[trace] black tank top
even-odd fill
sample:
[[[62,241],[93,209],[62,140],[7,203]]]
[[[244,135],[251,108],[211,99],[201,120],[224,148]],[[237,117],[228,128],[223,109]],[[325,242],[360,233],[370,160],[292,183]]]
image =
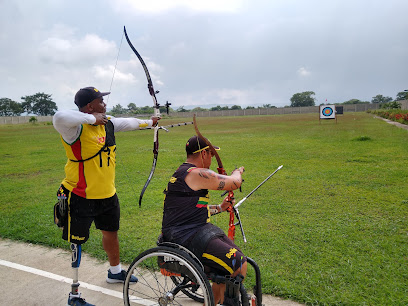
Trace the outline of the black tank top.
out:
[[[177,243],[186,246],[189,240],[199,229],[210,221],[210,215],[208,207],[209,197],[208,190],[204,189],[196,191],[192,190],[185,182],[185,178],[190,171],[197,166],[189,163],[183,163],[175,172],[168,183],[167,188],[164,192],[165,194],[163,213],[162,230],[164,241],[168,241]]]

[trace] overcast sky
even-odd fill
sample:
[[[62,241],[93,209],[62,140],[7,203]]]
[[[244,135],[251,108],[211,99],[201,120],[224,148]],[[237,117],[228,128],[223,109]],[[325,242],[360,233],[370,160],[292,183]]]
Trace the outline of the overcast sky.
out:
[[[293,94],[305,91],[315,91],[317,104],[343,102],[354,98],[369,102],[377,93],[395,98],[397,93],[408,88],[408,0],[310,0],[102,0],[98,1],[70,0],[0,0],[0,98],[9,98],[21,103],[21,97],[39,92],[51,94],[59,109],[72,109],[74,95],[80,87],[94,86],[103,91],[111,91],[108,102],[108,107],[120,104],[124,107],[133,102],[138,106],[152,105],[152,100],[148,93],[146,77],[139,62],[123,37],[123,26],[126,26],[130,39],[147,64],[155,89],[161,91],[157,96],[160,105],[169,101],[174,109],[183,107],[226,105],[254,106],[269,104],[279,107],[289,105]]]

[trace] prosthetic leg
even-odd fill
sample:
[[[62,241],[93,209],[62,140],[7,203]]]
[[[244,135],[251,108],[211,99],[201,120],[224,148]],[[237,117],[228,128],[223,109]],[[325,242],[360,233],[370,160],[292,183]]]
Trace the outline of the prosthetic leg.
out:
[[[240,306],[240,298],[239,300],[240,292],[240,287],[242,282],[244,278],[242,275],[238,275],[235,277],[226,277],[226,288],[224,296],[224,300],[223,305],[228,306]]]
[[[81,257],[81,245],[75,244],[76,243],[71,243],[72,258],[72,262],[71,265],[73,269],[73,282],[71,286],[71,289],[70,296],[80,296],[80,293],[78,292],[79,284],[80,286],[78,279],[78,270],[80,265]]]
[[[71,246],[72,256],[72,261],[71,265],[73,269],[73,282],[71,286],[71,292],[69,293],[68,304],[68,305],[72,305],[74,306],[78,305],[87,306],[95,306],[92,304],[88,303],[83,299],[81,298],[81,294],[78,290],[80,285],[78,279],[78,270],[80,265],[81,257],[81,245],[75,244],[76,243],[71,243],[70,248]]]

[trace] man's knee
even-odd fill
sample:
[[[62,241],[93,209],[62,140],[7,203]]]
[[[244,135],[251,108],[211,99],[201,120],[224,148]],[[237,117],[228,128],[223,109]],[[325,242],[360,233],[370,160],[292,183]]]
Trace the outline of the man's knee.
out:
[[[231,277],[235,277],[239,275],[243,276],[244,277],[246,276],[247,270],[247,261],[244,261],[239,268],[235,270],[233,274],[232,273]]]
[[[104,239],[113,240],[117,240],[118,238],[118,232],[116,231],[105,231],[103,230],[101,231]]]

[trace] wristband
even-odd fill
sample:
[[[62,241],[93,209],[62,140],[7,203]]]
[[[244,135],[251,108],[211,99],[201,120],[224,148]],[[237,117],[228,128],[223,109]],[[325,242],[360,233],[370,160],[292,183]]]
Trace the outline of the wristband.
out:
[[[210,213],[211,215],[216,214],[220,213],[219,212],[218,207],[220,205],[215,205],[214,204],[215,208],[210,209]]]

